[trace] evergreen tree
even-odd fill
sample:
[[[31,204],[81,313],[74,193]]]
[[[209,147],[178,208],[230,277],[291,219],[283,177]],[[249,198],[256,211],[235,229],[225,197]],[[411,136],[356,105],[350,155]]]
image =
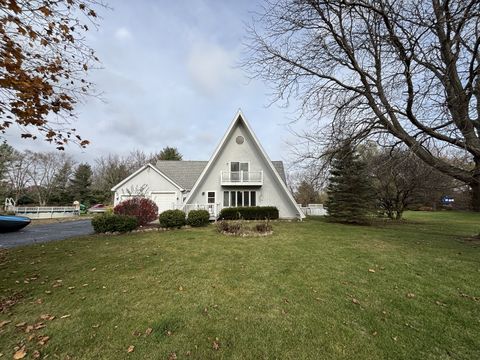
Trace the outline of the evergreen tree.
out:
[[[371,178],[368,172],[366,163],[362,160],[357,152],[347,143],[337,152],[333,159],[330,173],[329,184],[327,188],[328,199],[325,205],[328,211],[328,216],[332,221],[348,223],[367,223],[369,215],[373,209],[374,197],[372,182]]]
[[[63,205],[70,204],[74,201],[73,195],[68,187],[71,180],[72,170],[73,165],[71,161],[66,161],[63,165],[58,171],[53,181],[53,189],[50,201],[52,203]]]
[[[73,178],[70,181],[70,192],[73,196],[74,200],[79,201],[84,204],[89,204],[91,200],[92,190],[91,191],[92,177],[93,173],[90,165],[85,163],[83,164],[79,164],[75,171]]]
[[[180,153],[177,148],[166,146],[168,147],[163,148],[158,156],[158,160],[182,160],[183,156]]]

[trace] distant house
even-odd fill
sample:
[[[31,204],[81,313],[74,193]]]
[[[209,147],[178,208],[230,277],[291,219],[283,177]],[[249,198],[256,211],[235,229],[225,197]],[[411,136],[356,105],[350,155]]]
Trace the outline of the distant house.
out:
[[[276,206],[279,210],[280,218],[291,219],[304,217],[303,213],[290,192],[286,184],[283,162],[270,160],[242,113],[239,110],[209,161],[158,161],[155,165],[147,164],[112,188],[115,205],[130,197],[144,195],[152,199],[157,205],[160,212],[170,209],[181,209],[187,212],[193,209],[205,209],[209,211],[212,218],[216,218],[220,210],[225,207],[248,206]]]

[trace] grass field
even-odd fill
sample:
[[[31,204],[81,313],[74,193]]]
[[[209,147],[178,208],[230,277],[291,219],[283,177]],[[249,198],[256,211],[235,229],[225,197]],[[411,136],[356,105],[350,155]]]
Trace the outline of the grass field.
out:
[[[0,351],[7,360],[12,358],[16,347],[24,347],[27,359],[39,354],[54,359],[218,359],[480,359],[480,241],[472,241],[469,237],[480,232],[480,214],[452,212],[425,213],[407,213],[407,223],[365,227],[341,225],[310,219],[301,223],[274,223],[274,234],[268,237],[234,238],[218,234],[213,227],[165,232],[114,236],[94,236],[16,249],[0,254],[0,295],[2,302],[0,316]]]

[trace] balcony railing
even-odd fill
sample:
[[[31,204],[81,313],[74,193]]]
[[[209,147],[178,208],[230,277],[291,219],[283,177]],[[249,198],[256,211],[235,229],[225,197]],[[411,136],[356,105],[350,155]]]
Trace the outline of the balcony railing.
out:
[[[225,186],[240,185],[260,186],[263,185],[263,171],[221,171],[221,185]]]

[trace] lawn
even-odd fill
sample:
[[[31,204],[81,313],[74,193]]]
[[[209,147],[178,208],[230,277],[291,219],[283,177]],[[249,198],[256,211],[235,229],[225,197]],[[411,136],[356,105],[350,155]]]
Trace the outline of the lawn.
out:
[[[402,224],[362,227],[333,224],[320,220],[274,223],[274,235],[267,237],[245,238],[226,237],[215,232],[214,227],[116,236],[93,236],[15,249],[0,255],[0,296],[3,300],[0,315],[0,351],[6,359],[11,359],[17,346],[25,346],[26,358],[32,358],[35,350],[54,359],[217,359],[480,359],[480,241],[470,241],[469,236],[480,232],[480,215],[461,212],[407,213],[408,221]]]

